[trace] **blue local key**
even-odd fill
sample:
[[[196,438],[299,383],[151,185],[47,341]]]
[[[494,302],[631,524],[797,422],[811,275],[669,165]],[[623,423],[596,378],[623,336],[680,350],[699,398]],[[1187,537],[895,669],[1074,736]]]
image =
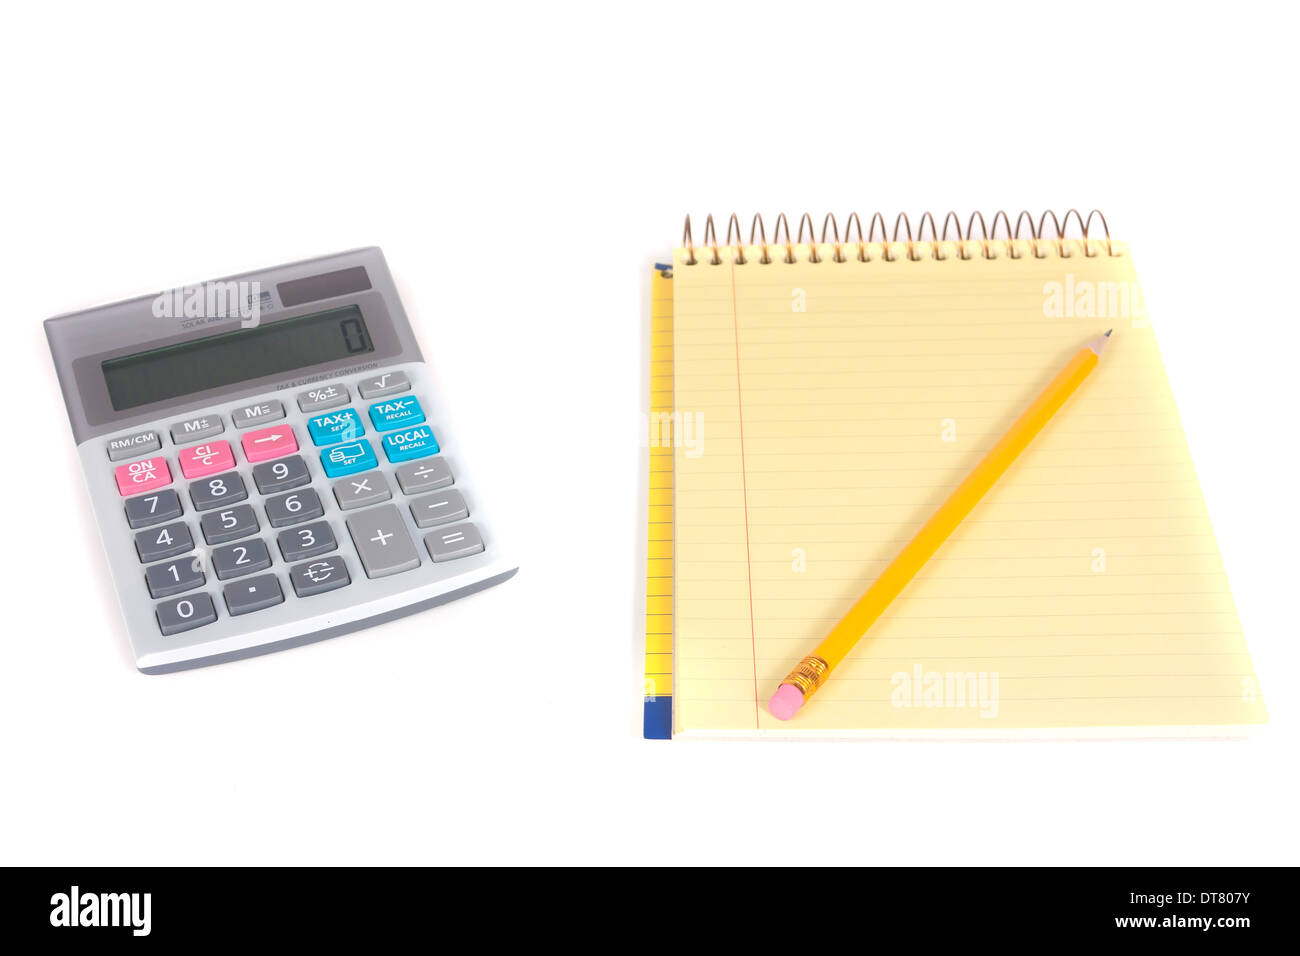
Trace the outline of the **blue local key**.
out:
[[[376,455],[369,441],[364,438],[353,442],[338,444],[323,450],[320,454],[323,470],[328,477],[337,478],[376,468],[378,464]]]
[[[349,408],[308,418],[308,429],[314,444],[319,446],[354,440],[366,433],[362,421],[356,410]]]
[[[439,451],[439,446],[429,426],[424,425],[387,435],[383,439],[383,446],[389,462],[398,463],[434,454]]]
[[[376,403],[370,406],[369,415],[377,431],[384,431],[422,424],[425,420],[425,416],[418,400],[413,396],[406,396]]]

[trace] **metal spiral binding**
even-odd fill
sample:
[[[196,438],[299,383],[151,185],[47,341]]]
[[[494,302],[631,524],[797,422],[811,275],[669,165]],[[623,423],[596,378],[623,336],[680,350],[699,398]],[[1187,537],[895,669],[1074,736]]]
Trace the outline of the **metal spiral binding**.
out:
[[[1030,212],[1022,210],[1013,224],[1004,209],[993,215],[991,229],[981,211],[972,212],[963,231],[960,216],[949,210],[939,230],[934,216],[927,210],[920,218],[914,238],[910,217],[900,212],[895,220],[891,237],[883,213],[873,212],[864,240],[861,217],[854,211],[847,216],[842,239],[835,214],[828,213],[823,221],[818,241],[813,216],[803,212],[794,240],[786,214],[777,214],[770,245],[783,248],[782,262],[795,263],[795,245],[808,245],[810,263],[824,262],[819,246],[834,245],[833,262],[849,262],[844,247],[857,245],[856,260],[869,262],[868,246],[878,242],[882,245],[881,258],[888,262],[899,258],[891,247],[905,243],[907,258],[917,262],[927,256],[918,253],[918,245],[924,242],[927,223],[930,231],[929,258],[941,259],[939,244],[952,241],[958,244],[957,258],[971,259],[970,243],[978,241],[984,258],[991,258],[990,243],[998,240],[998,229],[1001,222],[1011,258],[1021,258],[1014,241],[1019,240],[1025,222],[1033,256],[1044,259],[1043,244],[1055,244],[1057,255],[1065,258],[1064,243],[1072,217],[1078,224],[1085,256],[1095,257],[1088,235],[1095,216],[1101,223],[1107,256],[1116,256],[1105,216],[1095,208],[1085,217],[1072,207],[1059,219],[1053,210],[1045,210],[1036,222]],[[725,244],[736,265],[747,263],[740,219],[734,213],[729,217]],[[762,214],[754,215],[747,246],[760,248],[759,264],[773,262]],[[708,249],[707,263],[720,266],[724,261],[712,215],[707,215],[702,246]],[[692,237],[691,216],[686,216],[682,241],[688,266],[700,263]],[[1048,216],[1053,224],[1050,234],[1047,230]],[[973,230],[978,222],[980,232],[978,238]],[[949,239],[950,227],[955,235]],[[851,237],[856,230],[856,243]]]

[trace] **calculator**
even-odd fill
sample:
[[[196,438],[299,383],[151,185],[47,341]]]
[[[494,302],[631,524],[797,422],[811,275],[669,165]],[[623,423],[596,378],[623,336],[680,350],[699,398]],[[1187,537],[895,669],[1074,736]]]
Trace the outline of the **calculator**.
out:
[[[137,668],[151,674],[222,662],[336,636],[456,599],[506,580],[516,573],[471,476],[432,371],[424,361],[380,249],[367,248],[239,275],[49,319],[44,324]]]

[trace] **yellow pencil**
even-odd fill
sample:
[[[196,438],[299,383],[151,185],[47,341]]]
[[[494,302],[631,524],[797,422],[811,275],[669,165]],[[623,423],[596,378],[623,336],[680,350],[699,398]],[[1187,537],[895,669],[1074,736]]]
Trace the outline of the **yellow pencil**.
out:
[[[792,718],[912,579],[1097,366],[1110,334],[1110,330],[1083,346],[939,508],[811,654],[803,659],[786,677],[769,701],[769,711],[780,720]]]

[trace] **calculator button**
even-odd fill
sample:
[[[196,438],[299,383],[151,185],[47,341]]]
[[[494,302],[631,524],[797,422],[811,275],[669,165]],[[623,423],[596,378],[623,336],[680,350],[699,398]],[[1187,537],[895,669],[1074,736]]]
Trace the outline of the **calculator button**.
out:
[[[383,440],[383,446],[388,459],[391,463],[398,463],[439,453],[439,447],[430,426],[422,425],[385,436]]]
[[[259,524],[252,506],[245,504],[205,514],[200,523],[205,540],[209,544],[218,544],[230,541],[256,533],[259,529]]]
[[[191,596],[178,598],[158,604],[156,608],[156,616],[162,635],[169,636],[215,622],[217,618],[216,611],[210,596],[205,593],[197,593]]]
[[[295,565],[289,569],[290,580],[297,596],[301,598],[333,590],[351,584],[350,577],[343,559],[337,555]]]
[[[146,581],[151,597],[160,598],[172,596],[202,585],[206,581],[199,559],[193,555],[189,555],[161,564],[154,565],[146,569]]]
[[[231,615],[235,616],[256,611],[282,603],[284,599],[278,579],[273,573],[242,580],[237,583],[226,586],[223,593],[227,607]]]
[[[402,491],[409,495],[434,490],[453,484],[453,476],[445,459],[434,458],[426,461],[418,461],[406,464],[396,469],[395,474]]]
[[[158,492],[130,498],[125,502],[125,511],[128,523],[131,528],[139,528],[180,517],[182,513],[182,507],[179,497],[173,489],[165,489]]]
[[[277,541],[281,554],[286,562],[290,562],[316,556],[336,549],[337,544],[328,521],[322,521],[311,524],[282,531],[277,536]]]
[[[346,519],[347,527],[367,575],[372,579],[411,570],[419,566],[420,559],[396,505],[388,504],[354,514]]]
[[[195,482],[189,486],[190,496],[196,510],[202,511],[244,500],[248,494],[246,486],[240,474],[232,473]]]
[[[323,446],[354,440],[366,433],[362,421],[356,410],[351,408],[310,418],[307,423],[309,433],[315,446]]]
[[[171,483],[172,477],[166,458],[162,456],[155,456],[115,467],[114,473],[119,492],[123,496],[130,496],[165,486]]]
[[[173,442],[177,444],[204,439],[220,434],[224,431],[224,423],[219,415],[208,415],[174,423],[170,427],[170,434]]]
[[[338,478],[376,468],[379,462],[368,439],[360,440],[327,448],[320,453],[321,463],[327,477]]]
[[[349,510],[389,500],[392,496],[388,483],[382,473],[374,471],[363,474],[358,474],[337,482],[333,486],[334,494],[341,510]]]
[[[189,529],[185,522],[179,521],[137,533],[134,537],[135,544],[140,561],[147,564],[184,553],[193,549],[194,543]]]
[[[287,490],[310,482],[310,476],[304,460],[299,456],[293,456],[259,464],[251,470],[259,492],[265,495]]]
[[[361,396],[366,399],[377,398],[410,390],[410,383],[406,374],[402,372],[388,372],[361,381],[358,385]]]
[[[108,440],[106,448],[108,456],[111,461],[117,461],[137,455],[155,451],[161,448],[161,437],[156,430],[150,429]]]
[[[228,442],[224,440],[200,444],[179,450],[178,457],[183,475],[189,479],[199,478],[233,468],[235,464],[233,453]]]
[[[461,493],[452,489],[414,499],[410,504],[410,510],[418,527],[426,528],[469,517],[469,512]]]
[[[320,517],[324,512],[323,506],[316,492],[310,488],[267,499],[264,504],[268,519],[273,527],[281,527]]]
[[[286,424],[247,433],[242,438],[242,446],[246,460],[251,463],[261,462],[297,451],[298,445],[291,426]]]
[[[232,421],[236,428],[246,428],[283,418],[285,414],[284,405],[278,400],[270,400],[256,404],[237,408],[232,413]]]
[[[322,411],[347,404],[351,399],[350,394],[346,387],[339,383],[332,383],[327,385],[317,387],[301,393],[297,397],[298,406],[302,412],[307,413]]]
[[[414,395],[375,403],[369,407],[369,416],[377,431],[384,431],[421,424],[425,421],[425,415],[418,400]]]
[[[266,544],[260,539],[252,539],[247,541],[222,546],[213,550],[211,554],[211,565],[218,579],[224,580],[263,570],[271,566],[272,560]]]
[[[465,524],[435,531],[425,536],[424,540],[431,557],[436,562],[443,562],[461,558],[484,551],[484,544],[476,527],[472,524]]]

